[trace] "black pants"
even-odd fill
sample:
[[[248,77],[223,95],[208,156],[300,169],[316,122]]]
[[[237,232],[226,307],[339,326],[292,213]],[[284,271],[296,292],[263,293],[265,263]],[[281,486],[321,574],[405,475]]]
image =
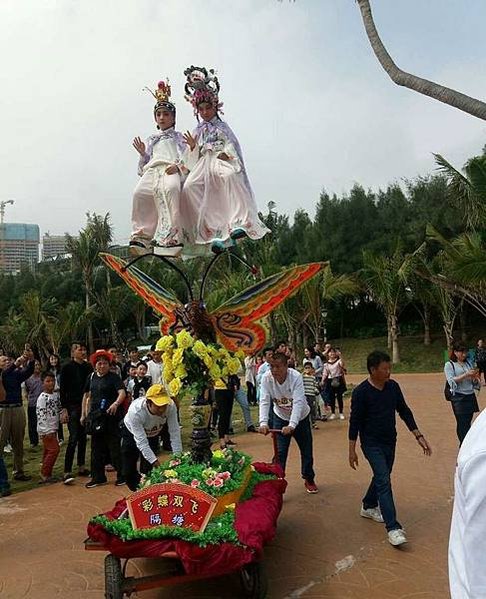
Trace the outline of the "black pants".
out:
[[[37,431],[37,421],[36,406],[28,406],[27,410],[28,422],[28,432],[30,444],[33,446],[37,446],[39,442],[39,439]]]
[[[277,433],[277,459],[278,463],[285,472],[286,465],[291,439],[294,438],[299,448],[301,456],[301,474],[303,479],[314,484],[315,473],[313,467],[313,440],[310,419],[308,415],[307,417],[300,421],[291,435],[285,435],[281,433]],[[280,430],[284,427],[289,425],[289,422],[282,419],[273,412],[273,426]]]
[[[85,465],[86,453],[86,442],[87,440],[84,426],[80,424],[81,410],[81,406],[67,406],[68,416],[68,424],[69,438],[65,455],[64,472],[69,474],[72,470],[76,449],[77,447],[77,463],[78,467]]]
[[[336,403],[336,398],[338,403],[339,413],[343,413],[343,396],[344,390],[342,384],[338,387],[334,387],[329,383],[329,402],[331,410],[333,414],[335,413]]]
[[[473,415],[472,413],[459,414],[455,413],[456,425],[456,432],[461,445],[463,441],[471,426]]]
[[[215,400],[219,415],[218,428],[218,435],[219,439],[223,439],[229,432],[231,421],[231,416],[234,399],[234,391],[223,389],[215,389]]]
[[[127,485],[131,491],[136,491],[141,479],[141,475],[137,468],[137,463],[140,456],[141,459],[141,466],[140,470],[145,474],[149,473],[152,467],[143,457],[137,447],[133,436],[127,428],[123,425],[121,428],[121,461],[122,475]],[[148,440],[150,446],[155,454],[158,450],[158,437],[149,437]]]
[[[255,385],[247,380],[246,386],[247,384],[247,396],[248,402],[250,406],[255,405],[257,404],[256,389]]]
[[[111,456],[111,462],[117,473],[117,479],[121,479],[120,450],[120,446],[121,442],[120,437],[119,422],[118,417],[107,415],[105,431],[91,435],[91,476],[93,481],[100,482],[106,482],[105,465],[107,452]]]

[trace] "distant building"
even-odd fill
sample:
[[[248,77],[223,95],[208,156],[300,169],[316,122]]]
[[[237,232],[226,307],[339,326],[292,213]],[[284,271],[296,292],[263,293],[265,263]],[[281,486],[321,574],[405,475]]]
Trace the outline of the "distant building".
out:
[[[55,259],[59,257],[63,257],[67,254],[66,247],[66,235],[50,235],[49,233],[45,233],[43,237],[42,244],[42,259],[43,261]]]
[[[18,223],[0,223],[0,271],[14,274],[20,272],[22,266],[27,266],[32,269],[34,269],[39,260],[39,254],[40,232],[39,225]]]

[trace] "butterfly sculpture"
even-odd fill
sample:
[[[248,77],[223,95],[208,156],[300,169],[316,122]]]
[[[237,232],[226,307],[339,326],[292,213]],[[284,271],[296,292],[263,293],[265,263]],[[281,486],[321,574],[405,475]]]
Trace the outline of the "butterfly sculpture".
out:
[[[106,264],[121,276],[128,286],[161,316],[160,327],[163,335],[185,329],[206,342],[217,341],[231,351],[243,350],[245,353],[252,354],[261,350],[267,338],[267,328],[263,320],[268,314],[294,293],[306,282],[322,270],[329,263],[319,262],[296,266],[274,274],[255,284],[225,302],[218,308],[211,312],[207,311],[203,300],[191,299],[187,304],[183,304],[171,293],[138,268],[128,265],[122,258],[106,253],[100,256]]]

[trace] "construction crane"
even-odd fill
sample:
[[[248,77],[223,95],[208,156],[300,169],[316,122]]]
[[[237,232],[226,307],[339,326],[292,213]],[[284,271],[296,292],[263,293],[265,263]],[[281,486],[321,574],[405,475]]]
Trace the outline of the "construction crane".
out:
[[[14,200],[7,200],[5,201],[0,201],[0,224],[3,224],[4,222],[5,208],[8,204],[14,204]]]

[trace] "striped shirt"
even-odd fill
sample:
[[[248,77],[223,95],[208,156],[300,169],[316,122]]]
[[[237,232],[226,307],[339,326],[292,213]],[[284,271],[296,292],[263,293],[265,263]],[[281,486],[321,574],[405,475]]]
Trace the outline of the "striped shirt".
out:
[[[304,391],[305,395],[314,396],[318,395],[319,393],[315,377],[314,375],[303,374]]]

